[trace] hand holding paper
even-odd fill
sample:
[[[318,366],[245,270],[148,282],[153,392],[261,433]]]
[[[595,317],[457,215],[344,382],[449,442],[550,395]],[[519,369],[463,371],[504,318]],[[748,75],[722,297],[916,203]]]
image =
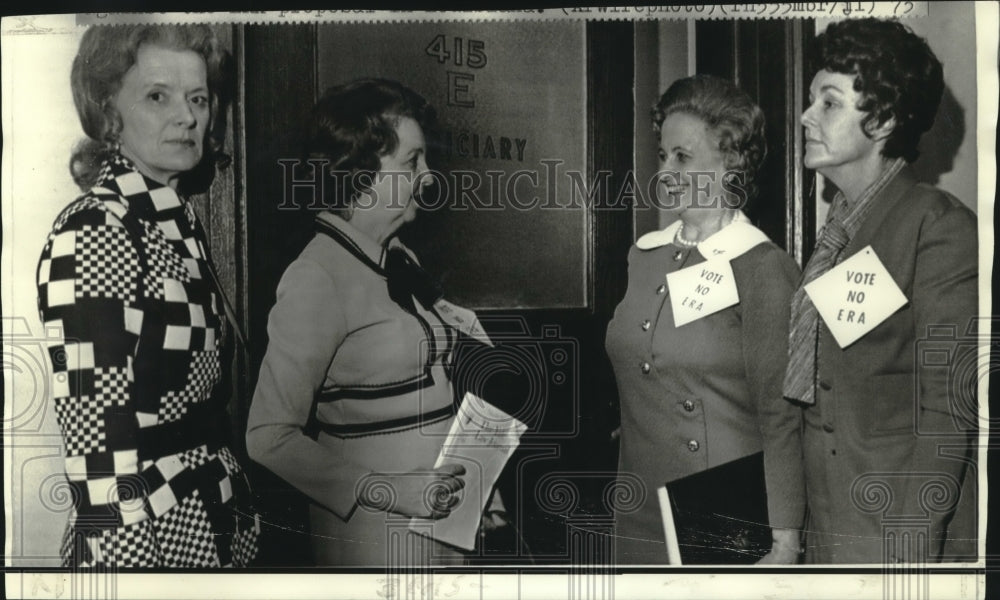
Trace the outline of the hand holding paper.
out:
[[[450,464],[441,464],[432,469],[419,470],[398,474],[374,473],[366,477],[358,492],[358,502],[363,506],[381,511],[390,512],[405,516],[438,519],[448,516],[451,510],[460,501],[459,494],[465,484],[463,476],[466,471],[462,465]]]
[[[460,493],[462,500],[447,517],[434,521],[426,519],[412,519],[409,528],[443,542],[469,550],[474,549],[481,517],[496,482],[507,460],[518,446],[520,437],[527,428],[525,424],[471,393],[466,393],[434,467],[449,463],[465,466],[465,487]]]

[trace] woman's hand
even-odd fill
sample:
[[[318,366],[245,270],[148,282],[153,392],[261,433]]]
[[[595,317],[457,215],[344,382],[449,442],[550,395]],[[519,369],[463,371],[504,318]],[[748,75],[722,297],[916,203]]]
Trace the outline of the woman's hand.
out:
[[[510,521],[499,489],[495,488],[483,514],[480,527],[480,531],[481,535],[485,534],[510,525]]]
[[[381,473],[374,473],[366,477],[358,488],[357,498],[362,507],[412,517],[438,519],[445,518],[462,499],[457,494],[465,485],[464,480],[461,476],[465,474],[465,467],[455,464],[447,464],[435,469],[420,469],[401,474]]]
[[[799,559],[800,551],[799,531],[792,529],[772,529],[772,548],[770,552],[759,560],[757,564],[797,564]]]

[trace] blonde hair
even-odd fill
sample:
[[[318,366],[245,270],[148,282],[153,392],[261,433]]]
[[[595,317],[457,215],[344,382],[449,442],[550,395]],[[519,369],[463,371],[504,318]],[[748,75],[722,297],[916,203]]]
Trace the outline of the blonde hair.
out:
[[[228,55],[221,47],[212,29],[206,25],[118,25],[112,26],[93,26],[85,32],[71,70],[71,86],[75,105],[83,129],[88,137],[77,144],[70,161],[70,171],[76,183],[85,191],[94,185],[101,165],[117,145],[122,126],[121,116],[114,107],[113,99],[120,89],[124,76],[136,62],[139,48],[145,44],[180,50],[192,50],[205,60],[211,107],[211,117],[206,140],[207,156],[217,161],[229,160],[222,152],[225,130],[224,107],[230,96],[226,70]]]

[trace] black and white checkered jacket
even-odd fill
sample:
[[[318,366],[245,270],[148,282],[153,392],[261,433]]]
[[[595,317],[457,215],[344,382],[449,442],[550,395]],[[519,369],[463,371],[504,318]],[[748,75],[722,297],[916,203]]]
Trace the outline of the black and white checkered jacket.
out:
[[[256,555],[259,524],[249,501],[249,488],[242,469],[225,442],[226,421],[224,399],[213,395],[221,379],[220,351],[226,329],[221,296],[212,274],[204,234],[190,205],[171,188],[142,176],[127,159],[117,156],[104,164],[96,187],[66,208],[56,221],[41,256],[37,277],[40,315],[49,335],[59,334],[50,350],[54,404],[65,447],[65,474],[75,502],[61,552],[66,566],[204,567],[245,565]]]

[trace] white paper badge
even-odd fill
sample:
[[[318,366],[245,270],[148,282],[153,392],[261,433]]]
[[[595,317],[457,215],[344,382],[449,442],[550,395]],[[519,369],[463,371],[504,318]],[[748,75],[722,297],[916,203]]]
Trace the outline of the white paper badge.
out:
[[[845,348],[869,332],[907,303],[906,298],[869,244],[822,276],[803,287],[840,347]]]
[[[434,307],[438,315],[446,324],[487,345],[493,347],[494,345],[488,335],[482,327],[475,312],[441,299],[435,303]]]
[[[669,289],[675,325],[679,327],[739,303],[739,297],[729,259],[717,258],[667,274],[666,278]]]

